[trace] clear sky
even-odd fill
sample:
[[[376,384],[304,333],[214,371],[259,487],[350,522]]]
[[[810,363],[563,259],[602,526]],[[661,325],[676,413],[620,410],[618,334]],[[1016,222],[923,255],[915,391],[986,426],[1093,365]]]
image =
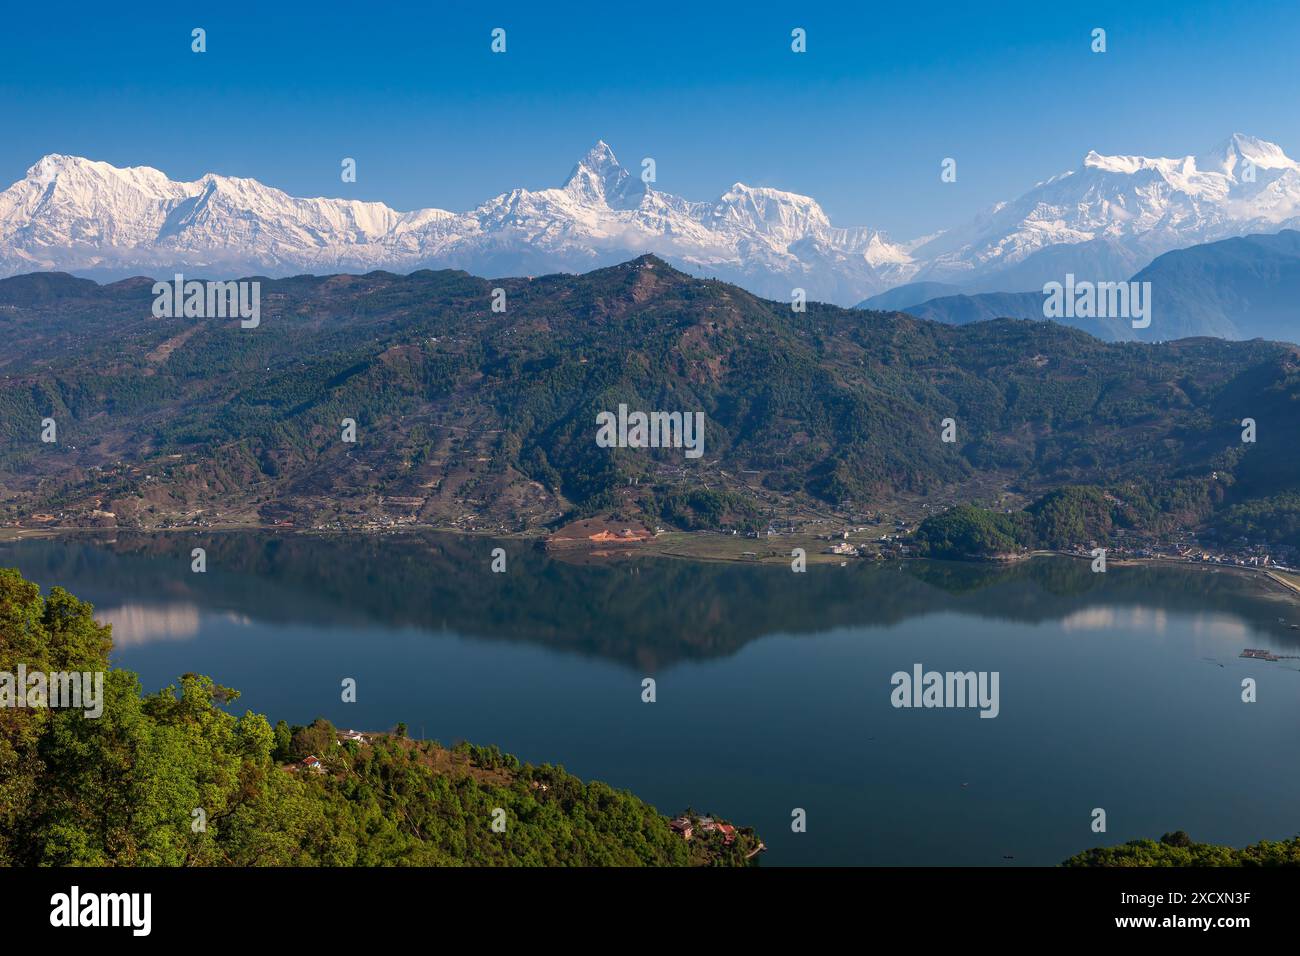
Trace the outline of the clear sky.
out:
[[[557,186],[592,143],[603,137],[631,169],[654,156],[661,190],[710,201],[736,180],[814,195],[837,225],[873,225],[902,240],[948,226],[1079,163],[1087,150],[1178,156],[1206,151],[1236,130],[1276,142],[1300,157],[1300,2],[888,3],[652,3],[391,3],[69,5],[32,3],[8,5],[0,49],[0,186],[16,180],[43,154],[57,152],[161,169],[175,179],[194,179],[208,171],[256,178],[294,194],[379,199],[401,210],[429,206],[461,211],[509,188]],[[791,53],[790,30],[807,29],[808,53]],[[507,29],[507,54],[489,51],[492,28]],[[341,158],[357,159],[357,183],[340,182]],[[957,183],[940,183],[940,162],[957,158]],[[190,30],[206,28],[208,52],[192,54]],[[1107,53],[1090,52],[1092,28],[1107,29]]]

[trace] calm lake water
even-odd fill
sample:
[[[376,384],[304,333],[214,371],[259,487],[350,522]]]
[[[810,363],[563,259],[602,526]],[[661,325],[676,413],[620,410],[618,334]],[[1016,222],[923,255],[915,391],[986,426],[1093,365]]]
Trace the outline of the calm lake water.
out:
[[[1300,661],[1257,662],[1237,656],[1247,646],[1300,656],[1300,613],[1300,606],[1245,576],[1193,568],[1115,567],[1094,575],[1086,562],[1043,560],[1006,568],[930,563],[813,567],[799,576],[782,567],[695,564],[648,558],[587,567],[551,560],[529,544],[507,541],[508,573],[490,573],[491,540],[442,536],[327,538],[236,533],[37,540],[0,545],[0,566],[14,566],[46,588],[57,584],[94,603],[98,619],[114,624],[115,664],[137,671],[149,691],[196,671],[243,692],[236,705],[300,724],[322,715],[345,729],[384,730],[404,721],[412,732],[450,744],[464,738],[631,790],[669,814],[690,806],[756,827],[769,847],[763,864],[1051,865],[1084,848],[1183,829],[1199,840],[1238,845],[1300,833]],[[976,709],[894,709],[890,676],[918,663],[928,670],[999,672],[1000,715],[981,720]],[[191,574],[189,551],[207,548],[208,573]],[[340,681],[357,679],[358,702],[341,702]],[[792,809],[807,810],[807,833],[791,833]],[[1257,703],[1240,700],[1245,676],[1257,680]],[[1107,811],[1107,833],[1089,829],[1095,807]],[[657,702],[641,702],[641,681],[657,681]]]

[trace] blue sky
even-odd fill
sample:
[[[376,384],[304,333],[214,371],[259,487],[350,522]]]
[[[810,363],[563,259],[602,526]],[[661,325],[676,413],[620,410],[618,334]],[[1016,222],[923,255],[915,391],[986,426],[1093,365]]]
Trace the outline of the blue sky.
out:
[[[595,139],[604,138],[631,169],[653,155],[660,188],[701,201],[714,198],[735,180],[815,195],[836,224],[879,226],[900,240],[948,226],[1079,162],[1087,150],[1168,155],[1203,152],[1238,130],[1277,142],[1300,157],[1300,5],[1285,3],[736,4],[729,6],[653,2],[587,5],[390,3],[234,4],[134,4],[131,10],[88,4],[81,10],[26,3],[9,9],[0,43],[0,183],[7,186],[46,152],[72,153],[124,165],[152,165],[181,180],[211,172],[254,177],[292,193],[380,200],[402,210],[430,205],[460,211],[509,188],[557,186]],[[950,155],[958,160],[957,183],[940,183],[939,162]],[[807,29],[808,53],[790,53],[790,29]],[[208,53],[190,52],[190,29],[207,29]],[[507,29],[507,54],[490,53],[490,30]],[[357,158],[358,182],[340,182],[339,161]],[[1107,29],[1108,52],[1090,52],[1090,31]]]

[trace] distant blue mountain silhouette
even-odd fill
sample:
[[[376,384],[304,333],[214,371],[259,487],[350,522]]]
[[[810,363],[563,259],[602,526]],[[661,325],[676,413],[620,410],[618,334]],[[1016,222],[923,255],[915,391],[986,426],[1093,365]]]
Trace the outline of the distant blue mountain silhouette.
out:
[[[1164,340],[1197,336],[1242,339],[1260,338],[1300,343],[1300,231],[1285,230],[1275,234],[1259,234],[1207,243],[1165,253],[1131,277],[1131,281],[1151,282],[1153,318],[1150,328],[1135,331],[1126,319],[1077,318],[1057,320],[1106,339]],[[947,288],[937,283],[912,283],[868,299],[859,307],[903,311],[916,316],[956,325],[996,318],[1043,319],[1043,291],[933,295]]]

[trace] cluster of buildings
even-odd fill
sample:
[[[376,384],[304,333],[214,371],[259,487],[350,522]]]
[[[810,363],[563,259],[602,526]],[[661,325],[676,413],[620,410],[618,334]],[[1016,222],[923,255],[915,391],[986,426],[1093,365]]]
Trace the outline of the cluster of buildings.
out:
[[[694,820],[686,816],[681,816],[669,822],[671,829],[685,840],[692,839],[697,828],[703,833],[718,832],[722,834],[726,845],[734,843],[737,829],[732,825],[716,821],[710,817],[699,818]]]
[[[1292,568],[1300,557],[1295,548],[1288,545],[1272,544],[1240,538],[1229,544],[1210,545],[1199,541],[1191,532],[1181,532],[1166,540],[1147,540],[1126,545],[1116,544],[1109,549],[1112,555],[1142,558],[1154,558],[1247,568],[1274,568],[1285,570]],[[1116,536],[1123,539],[1124,535],[1121,529]]]

